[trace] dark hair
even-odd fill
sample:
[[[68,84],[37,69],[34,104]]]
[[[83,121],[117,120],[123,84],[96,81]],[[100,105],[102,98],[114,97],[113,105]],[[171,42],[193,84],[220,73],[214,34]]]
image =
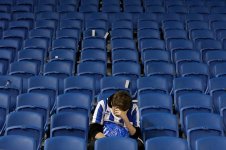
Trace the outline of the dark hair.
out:
[[[131,106],[132,99],[129,93],[125,91],[119,91],[117,92],[111,96],[111,105],[114,106],[115,106],[124,111],[128,110]]]

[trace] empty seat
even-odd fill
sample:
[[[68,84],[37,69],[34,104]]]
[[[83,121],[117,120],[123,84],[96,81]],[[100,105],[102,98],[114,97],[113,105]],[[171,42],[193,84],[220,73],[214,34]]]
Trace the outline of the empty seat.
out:
[[[19,95],[17,98],[17,104],[16,111],[34,112],[40,114],[42,116],[44,123],[44,125],[45,129],[46,129],[49,122],[50,106],[50,100],[49,96],[48,96],[44,94],[38,93],[26,93]]]
[[[210,137],[206,137],[198,139],[195,144],[195,149],[198,150],[206,150],[204,149],[212,150],[216,149],[221,150],[223,150],[226,145],[226,139],[225,137],[211,136]]]
[[[23,149],[31,150],[35,150],[37,149],[36,144],[33,138],[31,137],[27,137],[19,135],[9,135],[5,136],[2,136],[0,139],[0,148],[3,149],[8,150],[6,149],[15,150],[25,150]]]
[[[107,63],[107,52],[100,49],[84,49],[81,53],[80,62],[91,61],[97,62],[101,62],[105,64]]]
[[[136,49],[136,47],[135,43],[133,39],[128,39],[126,38],[120,39],[116,38],[118,39],[112,39],[111,42],[111,46],[112,50],[119,49],[126,49],[124,48],[129,49]]]
[[[31,93],[42,93],[48,95],[50,98],[50,107],[51,105],[50,109],[52,109],[55,104],[55,98],[58,94],[58,80],[56,78],[48,76],[35,76],[28,79],[28,91],[26,92]]]
[[[76,137],[64,136],[61,136],[57,137],[52,137],[46,140],[45,143],[44,150],[60,150],[64,149],[71,150],[75,149],[75,147],[80,150],[86,150],[86,143],[84,139]]]
[[[42,140],[44,124],[42,116],[40,114],[32,112],[12,112],[7,116],[6,125],[5,135],[19,135],[27,137],[33,138],[35,142],[36,148],[40,148],[41,144],[41,140]]]
[[[80,93],[84,94],[89,95],[90,99],[93,100],[93,98],[95,90],[95,83],[93,78],[85,76],[73,76],[66,78],[64,81],[64,93]]]
[[[169,41],[168,46],[169,46],[168,48],[171,52],[171,57],[173,58],[176,56],[174,56],[177,51],[184,50],[193,50],[194,46],[192,41],[191,40],[183,39],[173,39]]]
[[[180,138],[172,137],[155,137],[157,138],[152,138],[147,140],[145,143],[145,148],[149,150],[150,149],[161,150],[166,149],[183,150],[189,150],[188,143],[184,140]]]
[[[181,64],[180,68],[176,68],[178,69],[179,76],[180,75],[183,77],[189,76],[192,77],[196,77],[200,79],[201,79],[204,84],[205,87],[207,87],[207,83],[209,78],[209,69],[207,64],[196,62],[186,62]]]
[[[89,95],[81,93],[64,93],[66,94],[59,95],[56,100],[56,109],[57,113],[66,112],[80,112],[89,117],[90,113],[92,100],[89,96]]]
[[[106,49],[106,43],[105,39],[98,37],[89,37],[91,38],[87,38],[82,41],[82,47],[83,51],[85,49],[101,49],[105,51]]]
[[[205,92],[205,88],[206,88],[201,80],[197,78],[193,77],[182,77],[178,78],[175,78],[173,81],[173,86],[174,98],[174,102],[176,110],[178,110],[178,97],[183,94],[188,93],[203,93]]]
[[[32,62],[38,65],[37,66],[37,68],[40,70],[37,72],[42,72],[43,70],[44,58],[45,60],[44,56],[45,58],[45,52],[41,50],[37,49],[22,49],[24,50],[20,50],[18,53],[18,61],[28,62]]]
[[[146,65],[149,62],[171,62],[171,59],[169,51],[161,50],[150,50],[152,49],[144,51],[141,55],[142,63]]]
[[[184,130],[184,123],[185,117],[189,114],[194,113],[205,112],[209,113],[213,112],[212,100],[211,96],[200,93],[187,93],[180,95],[178,98],[178,108],[180,115],[180,121],[182,130]]]
[[[18,49],[19,51],[19,42],[17,40],[9,39],[1,39],[0,42],[0,50],[3,51],[1,50],[6,51],[10,51],[8,52],[12,54],[10,54],[13,61],[14,59],[15,61],[15,57],[17,54]]]
[[[161,62],[147,62],[144,67],[145,75],[148,76],[160,76],[166,79],[167,79],[167,80],[169,87],[172,87],[172,82],[174,77],[176,73],[174,64],[167,62],[163,62],[163,61]]]
[[[63,113],[58,113],[51,116],[51,122],[50,133],[50,137],[65,136],[79,137],[84,139],[86,142],[88,138],[88,117],[86,114],[71,112],[61,112]]]
[[[22,89],[22,79],[19,77],[18,77],[11,75],[2,76],[4,75],[0,76],[0,85],[1,83],[0,89],[0,93],[5,94],[9,96],[10,96],[9,110],[12,111],[15,109],[16,103],[16,98],[20,93],[21,95]]]
[[[114,63],[118,61],[129,61],[138,62],[139,60],[138,52],[133,50],[127,49],[115,49],[117,50],[113,50],[111,54],[112,54],[112,63]]]
[[[147,77],[139,77],[137,80],[137,89],[138,95],[144,93],[164,93],[166,94],[170,93],[171,88],[169,84],[168,83],[167,79],[159,76],[151,76]]]
[[[6,117],[9,112],[10,100],[10,96],[2,93],[0,95],[1,102],[0,100],[0,134],[2,134],[4,130],[5,123]]]
[[[136,81],[139,76],[140,76],[141,72],[140,64],[139,64],[135,62],[129,62],[119,61],[112,64],[112,75],[115,76],[127,77],[130,80],[132,85],[134,85],[134,89],[133,87],[132,92],[134,95],[136,91]]]
[[[111,150],[124,149],[137,150],[138,146],[137,142],[136,141],[136,140],[130,138],[116,137],[109,137],[107,138],[103,138],[99,140],[98,139],[95,143],[95,150],[100,150],[107,149]]]
[[[218,109],[217,109],[219,105],[218,97],[223,94],[225,93],[225,89],[224,91],[226,84],[226,78],[224,77],[216,77],[218,78],[213,78],[209,80],[208,87],[208,91],[211,96],[212,96],[213,100],[213,104],[215,111],[218,111]]]
[[[139,93],[138,96],[138,103],[141,115],[142,117],[145,114],[156,112],[172,113],[172,103],[173,101],[170,95],[162,93]]]
[[[200,51],[194,50],[181,50],[176,52],[175,52],[173,60],[176,64],[176,68],[181,68],[181,65],[186,62],[201,62],[201,56],[199,52]]]
[[[150,138],[158,137],[163,136],[167,136],[178,137],[178,121],[175,115],[168,113],[148,113],[141,116],[141,128],[144,141],[148,140]]]
[[[194,149],[195,147],[195,141],[204,137],[211,136],[222,136],[224,135],[222,118],[219,115],[211,113],[193,113],[195,114],[190,114],[185,117],[185,126],[186,132],[188,139],[188,143],[191,149]]]
[[[73,40],[75,39],[67,38],[59,38],[61,39],[57,39],[53,41],[52,50],[58,49],[62,49],[71,50],[77,52],[77,46],[78,48],[77,43],[77,41]]]
[[[126,38],[133,39],[133,32],[131,30],[127,29],[115,29],[113,30],[112,30],[110,34],[111,34],[111,39],[120,38]]]
[[[142,54],[145,50],[153,49],[154,50],[165,50],[166,46],[165,45],[165,41],[158,39],[143,39],[141,40],[140,40],[138,44],[139,46],[139,48]]]
[[[100,62],[86,61],[84,62],[83,62],[77,65],[77,75],[80,76],[87,76],[93,78],[95,81],[95,87],[96,95],[99,91],[99,87],[100,89],[99,84],[100,84],[99,81],[101,78],[105,76],[107,72],[106,71],[106,65]]]

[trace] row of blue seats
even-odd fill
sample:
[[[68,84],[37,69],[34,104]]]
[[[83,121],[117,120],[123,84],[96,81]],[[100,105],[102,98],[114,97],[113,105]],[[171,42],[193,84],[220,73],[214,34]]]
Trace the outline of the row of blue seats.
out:
[[[60,150],[65,149],[70,150],[74,150],[75,147],[79,149],[80,150],[86,150],[86,145],[83,139],[73,137],[63,136],[61,137],[56,137],[50,138],[45,141],[45,144],[44,149],[47,150]],[[145,143],[145,150],[155,149],[156,150],[160,150],[170,148],[170,149],[179,150],[189,150],[188,145],[187,147],[187,142],[181,139],[172,137],[160,137],[156,138],[150,139]],[[98,140],[95,144],[95,150],[104,150],[102,149],[116,150],[120,148],[124,148],[124,149],[128,148],[131,150],[137,150],[137,143],[136,141],[131,139],[125,138],[115,137],[117,138],[106,138]],[[30,150],[36,150],[34,141],[30,138],[22,136],[12,135],[8,136],[5,136],[0,138],[0,148],[10,148],[10,150],[21,150],[25,149]],[[195,148],[194,150],[215,150],[216,148],[219,150],[223,150],[226,145],[226,137],[209,136],[200,139],[196,141]]]
[[[55,104],[55,100],[56,96],[63,93],[78,92],[83,92],[89,95],[93,102],[95,95],[99,95],[97,98],[98,100],[107,98],[111,95],[116,91],[121,90],[126,90],[132,94],[136,99],[136,93],[139,98],[141,93],[154,91],[162,93],[174,95],[174,104],[177,111],[179,104],[178,104],[180,93],[195,92],[202,93],[206,93],[211,95],[213,99],[213,106],[216,111],[220,112],[219,102],[218,98],[220,94],[224,94],[224,89],[226,85],[226,81],[225,77],[219,77],[210,79],[207,87],[206,83],[199,78],[193,76],[193,75],[186,77],[175,78],[172,83],[168,81],[168,79],[163,77],[167,75],[158,75],[147,77],[141,77],[137,79],[137,84],[135,79],[130,76],[120,75],[110,77],[98,78],[97,76],[95,80],[89,77],[93,76],[84,74],[80,76],[69,77],[59,82],[57,78],[53,76],[36,76],[26,79],[27,82],[22,82],[22,79],[20,77],[12,76],[1,76],[0,80],[2,85],[1,86],[1,91],[7,94],[11,94],[11,98],[10,110],[14,110],[16,105],[16,98],[19,94],[28,92],[29,93],[37,92],[45,93],[49,95],[51,100],[51,109]],[[171,107],[172,105],[169,100],[168,106]],[[87,85],[83,85],[84,82]],[[8,89],[8,91],[5,90]]]
[[[192,112],[189,113],[185,116],[183,132],[187,138],[188,144],[191,149],[195,149],[195,144],[197,140],[203,137],[212,136],[224,136],[224,128],[222,116],[204,111],[200,109],[200,111]],[[45,131],[44,125],[43,116],[37,113],[37,109],[33,109],[33,113],[31,109],[25,107],[24,110],[20,109],[15,112],[12,112],[7,116],[4,134],[7,135],[21,135],[31,137],[34,139],[37,147],[40,148],[40,144],[44,135]],[[87,114],[78,113],[74,112],[61,112],[51,116],[50,127],[50,137],[63,136],[70,136],[79,137],[83,139],[87,142],[88,134],[88,119]],[[177,117],[175,115],[167,113],[160,113],[152,112],[141,115],[141,129],[144,141],[146,141],[153,138],[162,136],[179,137],[179,130]],[[203,127],[205,129],[203,132]]]

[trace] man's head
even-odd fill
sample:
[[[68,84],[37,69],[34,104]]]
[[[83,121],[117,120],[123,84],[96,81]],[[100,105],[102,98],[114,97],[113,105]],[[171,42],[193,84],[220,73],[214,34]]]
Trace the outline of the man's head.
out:
[[[115,93],[111,98],[111,103],[112,107],[116,107],[123,111],[125,111],[129,109],[131,105],[132,99],[128,92],[124,91],[119,91]]]

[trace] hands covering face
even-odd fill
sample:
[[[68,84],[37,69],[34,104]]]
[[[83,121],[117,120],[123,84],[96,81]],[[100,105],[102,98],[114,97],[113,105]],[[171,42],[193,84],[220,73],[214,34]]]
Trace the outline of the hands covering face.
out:
[[[124,111],[119,109],[120,108],[114,107],[112,109],[115,116],[116,114],[116,116],[121,118],[124,119],[127,117],[127,111],[129,110]]]

